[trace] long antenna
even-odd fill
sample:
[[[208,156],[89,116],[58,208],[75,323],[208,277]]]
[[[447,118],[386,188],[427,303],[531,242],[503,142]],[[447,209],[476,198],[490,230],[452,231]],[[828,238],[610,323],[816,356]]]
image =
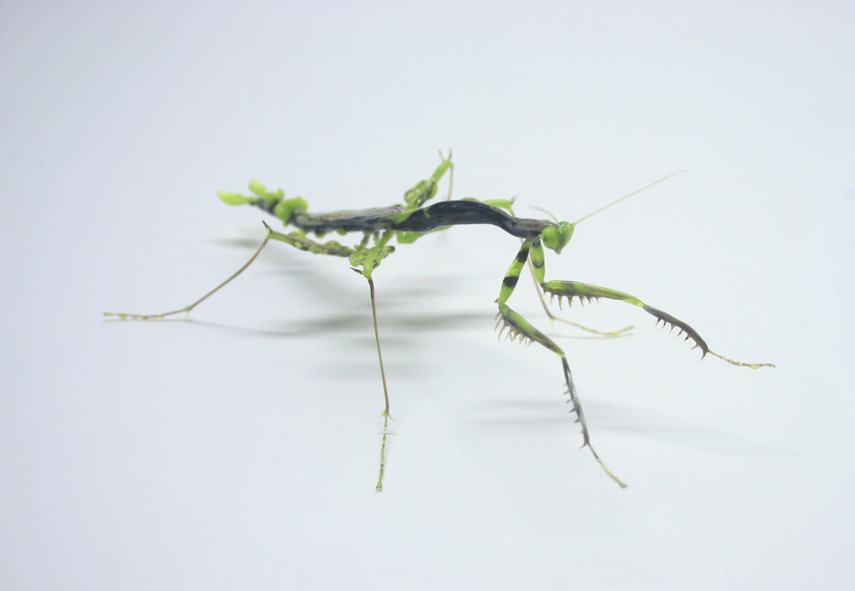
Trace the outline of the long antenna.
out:
[[[672,173],[653,182],[610,203],[585,216],[574,222],[572,225],[575,226],[581,222],[631,197],[656,185],[676,175],[688,171],[684,170],[682,170]]]

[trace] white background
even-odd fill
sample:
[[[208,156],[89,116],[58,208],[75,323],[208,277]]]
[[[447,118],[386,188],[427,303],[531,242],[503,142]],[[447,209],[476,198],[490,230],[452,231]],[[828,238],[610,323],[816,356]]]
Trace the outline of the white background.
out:
[[[855,543],[852,359],[855,255],[855,11],[850,3],[503,3],[11,2],[0,3],[0,248],[2,253],[0,393],[0,587],[11,589],[841,589],[852,583]],[[446,149],[454,148],[456,197],[518,198],[520,216],[541,217],[536,205],[570,221],[675,170],[689,170],[582,224],[560,258],[548,252],[546,277],[585,281],[628,291],[694,325],[715,351],[741,360],[776,362],[778,368],[752,371],[700,356],[638,309],[611,301],[566,311],[567,317],[603,329],[635,324],[633,337],[596,341],[545,319],[525,276],[510,303],[566,348],[600,456],[631,487],[622,491],[604,475],[585,449],[563,399],[560,361],[544,348],[495,341],[493,300],[519,242],[493,227],[460,227],[401,248],[374,273],[393,415],[384,493],[375,493],[383,403],[371,330],[367,284],[341,259],[328,259],[274,244],[244,276],[192,313],[190,322],[104,322],[102,311],[161,312],[186,305],[238,268],[264,235],[260,210],[223,206],[216,190],[242,191],[251,178],[305,197],[314,211],[389,205],[433,171]]]

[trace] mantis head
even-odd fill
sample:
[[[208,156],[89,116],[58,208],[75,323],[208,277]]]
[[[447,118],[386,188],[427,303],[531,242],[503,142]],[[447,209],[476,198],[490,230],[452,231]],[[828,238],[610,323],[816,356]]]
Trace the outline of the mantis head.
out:
[[[556,254],[560,254],[561,250],[567,245],[571,238],[574,230],[575,225],[568,222],[558,222],[556,225],[547,227],[541,232],[540,237],[543,245],[547,248],[556,252]]]

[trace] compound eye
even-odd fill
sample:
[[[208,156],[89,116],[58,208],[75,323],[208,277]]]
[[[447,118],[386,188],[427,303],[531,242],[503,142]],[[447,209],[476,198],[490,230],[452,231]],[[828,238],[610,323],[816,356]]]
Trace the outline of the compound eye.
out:
[[[542,231],[540,236],[541,240],[545,247],[554,250],[555,246],[554,246],[558,239],[558,228],[551,226],[546,228]]]

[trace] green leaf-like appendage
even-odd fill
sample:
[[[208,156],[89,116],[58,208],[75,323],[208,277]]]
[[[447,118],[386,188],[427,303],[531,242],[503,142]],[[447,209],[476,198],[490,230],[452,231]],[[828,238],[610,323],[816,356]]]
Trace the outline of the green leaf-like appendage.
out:
[[[306,211],[308,208],[307,202],[301,197],[296,197],[294,198],[280,201],[275,208],[274,213],[284,224],[288,224],[295,211]],[[278,196],[281,200],[281,195]]]
[[[420,233],[409,231],[396,232],[397,243],[402,244],[411,244],[415,242],[421,235]]]
[[[260,197],[264,197],[266,195],[267,191],[266,187],[257,181],[255,180],[251,180],[248,186],[251,192]]]
[[[510,212],[512,211],[512,207],[514,199],[494,199],[483,201],[483,203],[491,206],[500,208]]]
[[[254,202],[255,199],[241,195],[242,194],[221,191],[217,193],[218,197],[227,204],[234,206],[241,205]]]
[[[362,267],[359,271],[367,278],[371,278],[371,273],[380,263],[385,258],[395,251],[395,248],[391,246],[376,246],[368,248],[357,246],[350,256],[349,261],[353,267]]]

